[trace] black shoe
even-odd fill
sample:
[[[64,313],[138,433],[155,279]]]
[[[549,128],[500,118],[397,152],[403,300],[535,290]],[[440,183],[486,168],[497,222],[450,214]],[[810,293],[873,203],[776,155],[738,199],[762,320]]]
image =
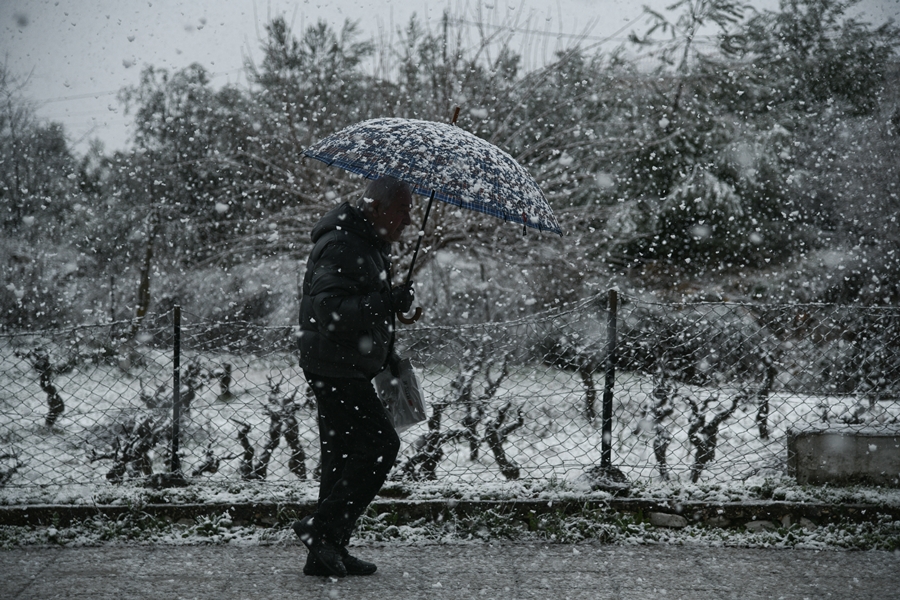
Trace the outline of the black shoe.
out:
[[[342,561],[341,548],[328,540],[313,527],[313,517],[309,516],[293,524],[293,529],[310,553],[310,558],[314,557],[320,566],[326,571],[325,576],[332,575],[338,577],[343,577],[347,575],[347,569]]]
[[[374,574],[377,570],[377,566],[373,563],[368,562],[352,556],[349,553],[346,549],[341,548],[342,560],[348,575],[359,576],[365,576]],[[319,562],[313,554],[309,554],[305,565],[303,569],[304,574],[310,576],[330,576],[331,572],[323,565]]]
[[[374,574],[377,570],[377,566],[373,563],[359,559],[359,558],[352,556],[343,548],[343,554],[342,561],[349,575],[365,576]]]

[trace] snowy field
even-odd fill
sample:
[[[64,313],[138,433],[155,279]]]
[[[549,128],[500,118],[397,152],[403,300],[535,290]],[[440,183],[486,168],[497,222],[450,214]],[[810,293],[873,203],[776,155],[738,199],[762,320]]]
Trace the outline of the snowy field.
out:
[[[171,356],[158,350],[143,349],[140,362],[126,371],[116,365],[82,363],[51,380],[65,404],[65,411],[52,427],[46,427],[47,396],[31,363],[3,347],[0,374],[0,453],[7,479],[2,495],[15,494],[23,488],[52,487],[72,491],[107,487],[112,458],[91,461],[91,457],[111,451],[130,425],[143,416],[166,425],[172,408],[148,408],[144,397],[166,383],[170,388],[158,397],[170,397]],[[245,423],[258,459],[266,442],[271,418],[265,407],[281,407],[283,399],[293,397],[298,431],[310,487],[319,456],[313,404],[307,401],[305,380],[288,353],[250,356],[187,353],[181,365],[200,364],[204,376],[181,426],[182,468],[189,475],[210,458],[218,460],[218,470],[193,477],[192,482],[214,486],[241,481],[239,430]],[[522,422],[502,444],[507,459],[519,466],[521,481],[545,484],[577,484],[587,468],[600,464],[601,446],[600,418],[589,424],[585,416],[585,388],[578,374],[539,364],[514,365],[488,402],[478,431],[483,437],[486,425],[509,402],[508,425],[521,408]],[[790,428],[823,427],[854,411],[856,398],[789,395],[777,392],[770,395],[769,440],[761,440],[756,427],[756,405],[740,406],[718,429],[716,457],[701,473],[699,484],[732,485],[753,478],[785,475],[785,434]],[[661,422],[671,437],[666,453],[672,482],[661,481],[653,449],[653,429],[646,412],[655,384],[649,377],[632,373],[619,373],[614,391],[612,461],[632,482],[662,486],[688,482],[695,450],[687,437],[691,412],[684,401],[674,400],[672,414]],[[483,440],[473,461],[468,441],[457,439],[442,444],[443,457],[435,470],[437,485],[489,487],[506,481],[490,447]],[[460,373],[455,365],[417,364],[427,400],[433,406],[455,393],[452,382]],[[681,386],[677,394],[700,405],[711,396],[715,398],[705,409],[712,415],[726,405],[738,390]],[[301,483],[289,467],[290,449],[282,437],[268,464],[266,483]],[[405,445],[391,479],[403,479],[402,465],[414,454],[428,428],[423,422],[401,434]],[[895,402],[876,405],[866,416],[872,426],[897,427],[900,405]],[[465,408],[451,402],[443,415],[441,431],[462,430]],[[224,395],[215,377],[204,377],[226,362],[234,366],[229,396]],[[163,440],[148,453],[154,472],[164,472],[168,441]],[[486,389],[483,375],[474,380],[474,398]],[[601,372],[596,378],[598,416],[603,383]],[[126,479],[139,477],[130,464]]]

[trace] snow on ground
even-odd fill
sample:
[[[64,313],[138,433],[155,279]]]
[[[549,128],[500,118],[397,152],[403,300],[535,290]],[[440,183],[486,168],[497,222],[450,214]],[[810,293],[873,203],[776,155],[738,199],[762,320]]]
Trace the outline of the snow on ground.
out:
[[[28,362],[5,352],[0,377],[0,453],[15,457],[20,466],[0,493],[0,503],[33,495],[23,488],[56,488],[61,497],[77,497],[85,490],[101,492],[111,487],[105,478],[111,460],[90,460],[91,452],[109,451],[123,424],[143,414],[165,420],[170,409],[147,409],[140,395],[169,382],[171,359],[159,351],[144,349],[140,366],[124,373],[117,365],[83,364],[53,379],[65,401],[67,410],[51,430],[43,424],[47,401]],[[225,362],[234,365],[232,395],[224,399],[215,380],[204,381],[181,427],[182,464],[186,473],[200,465],[209,451],[221,460],[218,472],[195,478],[212,489],[240,483],[237,431],[241,422],[251,426],[250,438],[259,457],[270,424],[266,409],[273,382],[281,384],[277,399],[295,394],[299,432],[309,474],[318,463],[318,439],[313,406],[305,401],[306,382],[289,354],[184,356],[182,365],[198,359],[208,373]],[[514,365],[493,398],[488,401],[480,432],[507,401],[522,409],[525,424],[511,433],[503,448],[509,458],[521,466],[523,480],[546,486],[564,482],[575,486],[587,468],[600,463],[602,439],[599,418],[590,424],[584,416],[584,386],[578,374],[542,365]],[[770,397],[770,438],[762,441],[756,429],[756,406],[742,406],[720,427],[715,460],[703,471],[699,484],[726,489],[744,489],[757,479],[781,479],[786,469],[786,431],[824,425],[823,412],[834,416],[847,411],[856,401],[852,398],[804,396],[776,393]],[[669,494],[670,486],[681,487],[689,480],[694,450],[687,437],[690,411],[681,403],[663,424],[672,436],[667,452],[673,483],[661,481],[652,448],[653,429],[646,427],[645,409],[655,384],[649,377],[631,373],[618,374],[615,391],[612,460],[632,481]],[[485,490],[505,481],[487,444],[481,443],[478,459],[472,461],[468,442],[460,441],[443,445],[444,456],[436,471],[438,481],[451,486],[482,486]],[[451,382],[458,374],[455,368],[435,364],[418,366],[426,397],[434,403],[452,393]],[[267,481],[294,485],[298,479],[286,466],[290,451],[283,438],[272,457]],[[712,413],[727,403],[728,391],[682,386],[678,393],[700,399],[716,393],[723,396],[707,407]],[[404,432],[401,463],[415,452],[419,438],[429,430],[424,422]],[[443,430],[460,429],[466,410],[455,404],[444,413]],[[165,444],[153,452],[154,470],[165,471]],[[895,403],[877,407],[889,420],[897,418],[900,406]]]
[[[116,486],[105,480],[110,460],[89,461],[91,451],[109,449],[121,424],[143,413],[165,418],[168,409],[149,410],[141,399],[141,390],[152,391],[171,378],[171,359],[164,353],[145,347],[128,372],[109,364],[81,364],[52,380],[66,402],[66,411],[53,428],[44,427],[45,397],[30,363],[4,350],[0,373],[0,453],[13,456],[20,466],[0,492],[0,504],[144,505],[151,503],[314,503],[318,493],[315,479],[300,480],[287,468],[288,449],[283,439],[274,453],[266,482],[241,481],[239,473],[237,422],[251,424],[251,439],[259,455],[269,423],[265,409],[273,381],[279,383],[281,396],[296,393],[300,434],[310,473],[318,462],[318,445],[313,406],[305,403],[305,381],[288,354],[185,354],[182,365],[198,359],[207,372],[226,362],[234,365],[231,397],[222,397],[216,380],[205,381],[182,425],[183,466],[187,473],[202,462],[208,449],[222,460],[218,472],[192,478],[190,487],[156,491],[141,486],[135,478]],[[900,490],[860,487],[802,487],[785,477],[785,435],[789,428],[824,427],[823,414],[832,419],[854,406],[855,398],[801,396],[779,393],[771,395],[770,440],[759,440],[753,406],[740,408],[720,429],[716,458],[696,484],[689,483],[693,449],[686,436],[690,411],[681,404],[665,424],[673,436],[667,452],[673,479],[661,481],[652,449],[652,431],[645,426],[645,408],[655,385],[648,376],[620,372],[615,392],[612,461],[632,480],[631,498],[718,503],[774,501],[868,504],[874,508],[900,506]],[[392,476],[383,495],[411,500],[492,500],[601,501],[610,497],[607,492],[592,490],[584,475],[585,469],[600,463],[601,432],[584,417],[584,386],[577,373],[534,364],[514,366],[487,407],[485,421],[496,417],[498,409],[509,400],[523,411],[524,425],[511,433],[503,448],[522,468],[521,480],[505,481],[488,446],[481,444],[479,457],[472,461],[467,441],[446,443],[435,481],[408,481]],[[898,522],[828,524],[811,530],[795,525],[756,533],[691,525],[679,531],[656,528],[626,515],[593,512],[563,517],[543,515],[532,529],[489,511],[479,517],[394,525],[377,514],[364,517],[356,543],[472,543],[493,539],[575,542],[591,539],[619,543],[719,544],[764,547],[847,548],[897,548]],[[78,545],[126,541],[142,543],[296,543],[285,523],[263,528],[233,522],[227,513],[176,523],[132,513],[117,520],[102,517],[70,527],[0,528],[0,546],[19,544]],[[458,372],[455,365],[418,364],[425,394],[433,402],[446,397]],[[428,426],[423,423],[404,432],[401,462],[410,457]],[[709,405],[713,412],[727,399],[728,391],[683,387],[678,392],[702,399],[715,392],[724,398]],[[454,405],[444,414],[443,429],[461,429],[464,407]],[[877,407],[886,421],[897,418],[897,403]],[[153,454],[154,470],[165,471],[163,447]]]

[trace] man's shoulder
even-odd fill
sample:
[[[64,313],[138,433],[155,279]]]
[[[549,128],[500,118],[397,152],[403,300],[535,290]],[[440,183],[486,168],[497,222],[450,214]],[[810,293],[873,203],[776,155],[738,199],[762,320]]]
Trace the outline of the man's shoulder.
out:
[[[313,263],[319,263],[323,260],[338,265],[349,273],[372,268],[365,266],[374,264],[376,269],[385,269],[387,258],[371,241],[348,231],[335,230],[322,235],[316,243],[311,254],[310,258]]]
[[[332,229],[332,230],[322,233],[315,242],[315,246],[323,249],[327,246],[351,246],[358,247],[371,245],[369,241],[354,231],[345,229]]]
[[[311,233],[312,239],[316,244],[321,237],[334,233],[351,234],[361,238],[374,236],[374,230],[359,211],[350,204],[345,202],[324,215],[314,227]]]

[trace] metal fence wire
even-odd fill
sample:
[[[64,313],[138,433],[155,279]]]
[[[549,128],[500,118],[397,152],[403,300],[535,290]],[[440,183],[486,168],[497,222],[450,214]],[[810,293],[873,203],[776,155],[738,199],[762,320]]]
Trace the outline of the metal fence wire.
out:
[[[612,331],[609,295],[603,294],[567,307],[510,322],[403,328],[398,335],[398,352],[413,359],[427,400],[429,420],[403,432],[404,445],[390,478],[412,482],[430,480],[473,484],[516,479],[570,481],[602,463],[601,405],[609,372],[610,331],[615,332],[615,379],[611,386],[611,436],[607,441],[613,464],[632,480],[725,482],[786,473],[786,431],[854,423],[894,432],[900,430],[900,308],[827,305],[758,305],[727,303],[660,304],[628,296],[620,297]],[[192,483],[261,480],[276,482],[316,480],[319,457],[315,403],[295,358],[296,328],[203,319],[187,313],[181,318],[179,368],[175,371],[173,311],[141,320],[0,336],[0,486],[112,485],[172,471],[173,383],[179,373],[178,466]]]

